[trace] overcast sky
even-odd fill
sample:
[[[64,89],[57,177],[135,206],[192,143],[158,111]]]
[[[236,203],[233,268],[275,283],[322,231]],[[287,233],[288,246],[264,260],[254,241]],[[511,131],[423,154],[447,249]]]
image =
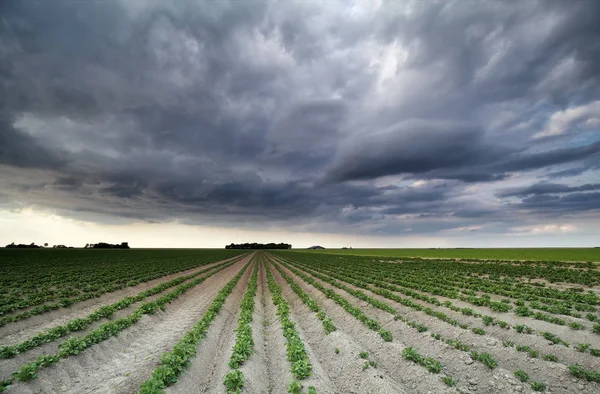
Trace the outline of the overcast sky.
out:
[[[181,0],[15,1],[0,2],[0,243],[23,242],[81,244],[128,241],[134,246],[220,247],[229,242],[289,242],[296,246],[430,247],[445,246],[600,246],[600,1],[490,1],[270,1]]]

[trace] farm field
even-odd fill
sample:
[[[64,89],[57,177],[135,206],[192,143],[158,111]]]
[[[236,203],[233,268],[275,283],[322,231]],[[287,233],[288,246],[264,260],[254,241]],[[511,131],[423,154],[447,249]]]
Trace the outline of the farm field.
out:
[[[34,251],[0,251],[2,306],[0,333],[0,389],[9,393],[198,393],[534,393],[600,393],[600,272],[595,264],[548,262],[504,262],[401,259],[309,252],[224,250]]]
[[[500,260],[531,260],[554,261],[586,261],[600,262],[600,248],[472,248],[430,249],[409,248],[401,249],[336,249],[314,250],[291,250],[304,252],[357,255],[396,257],[446,258],[473,259]]]

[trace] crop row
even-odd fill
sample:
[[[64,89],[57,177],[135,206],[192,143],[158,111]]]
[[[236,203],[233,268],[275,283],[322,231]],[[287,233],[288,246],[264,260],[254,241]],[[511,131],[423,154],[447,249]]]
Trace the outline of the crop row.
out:
[[[321,266],[329,265],[341,268],[350,266],[354,267],[363,267],[369,270],[371,275],[379,275],[381,279],[388,278],[401,280],[401,284],[408,286],[426,286],[425,291],[434,290],[434,294],[455,298],[459,298],[461,293],[471,297],[476,295],[475,291],[482,291],[529,301],[538,302],[533,306],[539,306],[543,302],[561,309],[554,311],[563,313],[571,308],[582,311],[595,311],[594,305],[600,304],[600,298],[592,293],[586,293],[579,289],[574,289],[563,291],[555,289],[540,287],[540,283],[526,284],[517,278],[505,277],[500,277],[493,271],[498,268],[488,264],[468,264],[456,262],[445,262],[439,263],[433,262],[421,263],[406,262],[399,264],[381,263],[370,259],[353,256],[337,256],[335,260],[331,256],[302,253],[294,253],[294,259],[304,261],[308,263],[317,263]]]
[[[303,379],[311,375],[312,369],[312,364],[311,364],[303,342],[296,328],[295,324],[290,318],[290,309],[289,305],[282,295],[280,287],[275,281],[273,275],[267,266],[263,264],[263,266],[266,271],[267,282],[273,302],[277,308],[277,312],[282,328],[284,337],[286,338],[286,351],[287,359],[291,364],[291,373],[297,379]],[[298,382],[292,381],[290,384],[290,391],[299,391],[302,385]]]
[[[325,312],[310,295],[309,295],[289,276],[277,265],[273,264],[275,268],[286,281],[292,289],[299,297],[311,310],[317,314],[318,319],[322,322],[323,328],[326,334],[329,334],[337,329],[334,324],[331,318],[327,316]]]
[[[61,308],[69,307],[79,302],[98,297],[102,295],[168,275],[213,263],[222,259],[220,254],[211,255],[207,254],[198,259],[190,259],[180,263],[170,261],[166,265],[164,260],[159,260],[154,265],[144,261],[135,263],[135,267],[129,264],[119,265],[118,261],[110,270],[90,273],[91,276],[103,274],[106,276],[100,280],[91,280],[86,277],[86,273],[77,268],[71,271],[66,266],[59,269],[51,276],[64,275],[60,282],[50,281],[45,285],[60,288],[76,286],[87,281],[90,288],[77,297],[69,298],[61,298],[57,301],[52,302],[56,297],[51,295],[44,299],[37,299],[21,300],[11,306],[5,304],[5,311],[1,315],[7,312],[40,304],[22,312],[0,317],[0,327],[10,323],[26,319],[32,316]],[[37,280],[43,281],[36,273],[27,283]],[[119,280],[119,275],[134,277],[135,279],[125,280]],[[42,272],[41,268],[33,266],[31,271]],[[16,293],[20,291],[18,287],[14,287]],[[16,278],[14,273],[8,277]],[[10,286],[18,286],[18,282]],[[140,267],[145,267],[142,273]],[[44,286],[41,282],[40,287]]]
[[[230,266],[240,260],[235,258],[234,260],[202,270],[190,275],[182,276],[160,284],[150,289],[141,292],[134,296],[128,296],[112,304],[103,306],[99,308],[84,318],[76,318],[63,325],[59,325],[37,335],[18,344],[11,346],[5,346],[0,349],[0,358],[4,359],[13,357],[34,348],[53,341],[65,336],[70,333],[83,330],[87,328],[93,323],[103,318],[110,319],[115,312],[126,308],[151,296],[161,293],[167,289],[178,285],[182,283],[216,269],[215,273]]]
[[[304,260],[301,264],[303,267],[318,268],[319,271],[372,291],[387,298],[390,298],[416,309],[420,308],[419,304],[411,306],[411,302],[403,301],[385,291],[366,286],[364,281],[383,289],[401,293],[413,298],[433,304],[439,307],[444,307],[468,316],[472,316],[482,320],[485,325],[497,325],[506,329],[512,328],[509,324],[499,319],[490,316],[479,314],[469,308],[460,308],[453,305],[451,301],[447,301],[441,302],[434,297],[419,293],[413,290],[388,283],[387,281],[394,281],[387,277],[385,278],[386,282],[375,279],[368,269],[361,266],[355,267],[351,270],[346,265],[321,263],[316,256],[312,255],[313,259],[312,264]],[[530,312],[527,316],[542,320],[553,322],[554,317],[543,314],[539,312],[533,313]],[[429,308],[424,308],[425,312],[442,320],[446,320],[447,316],[440,312],[433,311]],[[571,322],[568,326],[574,330],[580,330],[585,329],[585,326],[577,322]],[[592,332],[596,333],[600,333],[600,323],[593,326]],[[518,325],[514,327],[519,333],[523,332],[522,328],[527,326]],[[546,332],[540,332],[535,334],[546,337],[553,334]],[[517,314],[524,314],[523,310],[520,307],[516,309]],[[563,339],[556,342],[569,346]],[[294,253],[294,259],[298,261],[297,255],[302,255],[299,253]],[[456,326],[456,321],[446,321]],[[532,329],[525,333],[533,333]],[[466,325],[459,324],[463,329]],[[358,281],[352,278],[361,278]]]
[[[210,326],[222,308],[227,298],[231,293],[243,275],[250,263],[247,263],[237,275],[222,288],[205,313],[202,318],[173,348],[170,352],[164,353],[161,357],[160,364],[152,373],[151,378],[144,382],[141,386],[139,392],[143,394],[153,394],[164,393],[163,389],[177,382],[178,379],[182,372],[189,366],[191,358],[196,356],[198,344],[204,339]]]
[[[376,332],[386,341],[389,342],[393,339],[391,334],[388,330],[384,329],[378,321],[369,317],[343,297],[331,289],[326,288],[316,281],[303,273],[282,261],[279,262],[306,282],[316,288],[343,308],[347,312],[353,316],[367,327]]]
[[[79,354],[86,349],[111,337],[117,335],[122,331],[138,322],[144,314],[153,314],[159,310],[165,310],[167,304],[171,302],[186,292],[219,272],[224,268],[212,272],[205,276],[179,286],[172,291],[153,301],[142,304],[133,312],[125,317],[105,323],[89,333],[81,337],[74,337],[67,340],[59,346],[59,351],[55,354],[39,356],[36,360],[20,367],[17,371],[13,373],[13,378],[19,381],[28,381],[37,377],[38,371],[43,368],[52,365],[65,358]]]
[[[503,328],[508,329],[512,328],[509,324],[493,317],[479,314],[468,308],[460,308],[455,306],[449,301],[441,302],[434,297],[424,295],[411,290],[370,279],[368,273],[359,268],[358,274],[354,274],[351,270],[345,270],[341,269],[334,272],[330,270],[319,267],[319,272],[325,272],[332,277],[362,288],[411,308],[415,310],[423,312],[447,323],[464,329],[468,329],[468,325],[460,322],[439,311],[424,306],[408,299],[399,296],[391,291],[408,295],[412,298],[417,299],[442,307],[448,308],[456,312],[460,312],[465,315],[481,319],[486,326],[491,325],[497,325]],[[534,333],[556,344],[561,344],[568,347],[569,344],[551,332],[536,332]],[[305,269],[312,274],[321,279],[327,279],[324,275],[312,270],[317,267],[313,265],[299,264]],[[515,325],[515,330],[520,333],[533,334],[534,330],[524,325]],[[474,332],[484,334],[484,330],[479,328],[473,328]],[[375,288],[370,286],[365,282],[356,278],[363,279],[380,288]]]
[[[305,271],[316,277],[355,296],[360,299],[365,301],[379,309],[383,310],[393,315],[395,320],[400,320],[420,332],[427,331],[427,327],[411,321],[399,315],[395,309],[388,305],[372,298],[360,291],[354,290],[338,282],[333,279],[319,274],[311,270],[307,270]],[[488,367],[492,369],[496,367],[497,363],[491,355],[487,353],[482,353],[480,354],[472,350],[470,354],[473,359],[481,362]],[[465,351],[469,351],[471,347],[456,340],[448,339],[444,342],[450,344],[458,350]],[[438,340],[442,340],[441,335],[432,333],[432,337]]]
[[[254,346],[253,334],[251,324],[253,317],[259,267],[259,263],[256,263],[245,294],[241,303],[241,311],[236,332],[236,339],[228,365],[231,369],[224,378],[224,383],[228,393],[236,394],[241,393],[244,385],[244,378],[243,373],[239,369],[243,363],[247,361],[253,352]]]
[[[35,314],[63,307],[110,292],[177,272],[183,271],[213,262],[240,255],[240,251],[228,251],[211,250],[191,253],[183,251],[154,251],[134,250],[116,251],[72,250],[68,251],[48,250],[16,250],[3,253],[3,264],[0,273],[0,316],[25,308],[35,307]],[[4,325],[12,320],[0,320],[0,324]]]
[[[470,346],[454,339],[443,339],[440,334],[432,333],[432,337],[445,342],[458,350],[468,352],[473,360],[478,361],[482,363],[491,369],[495,368],[498,364],[492,355],[484,352],[482,353],[472,350]],[[398,319],[398,315],[394,308],[377,306],[377,303],[371,302],[368,298],[364,298],[359,292],[348,288],[334,279],[320,274],[302,265],[303,270],[322,280],[346,291],[352,290],[351,294],[359,296],[358,298],[362,299],[379,308],[395,315],[395,318]],[[296,269],[279,259],[279,261],[285,266],[297,275],[309,282],[311,278],[303,274],[303,272]],[[533,350],[528,346],[516,346],[517,351],[527,351],[530,357],[539,357],[539,353]],[[563,341],[553,334],[545,332],[540,334],[546,339],[555,343],[562,343]],[[558,358],[550,354],[541,356],[542,359],[553,362],[558,362]],[[428,330],[426,326],[415,327],[419,331],[423,331]],[[589,346],[584,345],[577,351],[585,352]],[[514,346],[514,342],[509,343],[504,346]],[[351,280],[348,280],[348,283],[355,283]],[[395,299],[392,295],[391,299]],[[579,377],[575,373],[574,376]],[[380,294],[385,294],[385,291]]]

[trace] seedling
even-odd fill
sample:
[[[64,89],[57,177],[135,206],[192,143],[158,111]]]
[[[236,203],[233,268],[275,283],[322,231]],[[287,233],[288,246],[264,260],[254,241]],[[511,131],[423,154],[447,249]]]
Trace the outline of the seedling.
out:
[[[472,329],[473,332],[478,335],[485,335],[485,330],[481,328],[476,327]]]
[[[538,381],[534,381],[531,385],[532,390],[538,392],[543,392],[546,390],[547,386],[546,384]]]
[[[448,375],[446,375],[442,377],[442,380],[447,386],[452,387],[456,386],[458,382],[457,380]]]
[[[546,354],[542,356],[542,360],[543,359],[547,361],[554,362],[558,362],[558,357],[556,355],[552,354]]]
[[[526,382],[529,380],[529,376],[525,371],[521,370],[516,370],[514,373],[515,376],[522,382]]]
[[[230,370],[225,376],[224,380],[224,384],[226,387],[228,394],[241,394],[244,384],[244,377],[243,372],[238,369]]]
[[[289,385],[288,388],[288,393],[293,394],[300,394],[303,386],[300,382],[293,380],[292,380]]]
[[[585,328],[586,327],[582,324],[578,322],[572,322],[568,324],[569,327],[574,330],[584,330]]]
[[[533,329],[531,327],[524,325],[517,325],[516,324],[515,329],[518,333],[531,334],[533,333]]]

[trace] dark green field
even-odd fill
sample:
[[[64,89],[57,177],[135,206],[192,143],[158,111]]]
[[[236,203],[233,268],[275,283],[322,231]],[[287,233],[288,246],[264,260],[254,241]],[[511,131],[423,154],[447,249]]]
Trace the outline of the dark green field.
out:
[[[317,253],[382,256],[389,257],[407,257],[440,258],[482,259],[505,260],[531,260],[560,261],[600,261],[600,248],[484,248],[467,248],[463,249],[338,249],[310,250],[310,252]],[[307,251],[300,249],[296,249],[296,251]]]

